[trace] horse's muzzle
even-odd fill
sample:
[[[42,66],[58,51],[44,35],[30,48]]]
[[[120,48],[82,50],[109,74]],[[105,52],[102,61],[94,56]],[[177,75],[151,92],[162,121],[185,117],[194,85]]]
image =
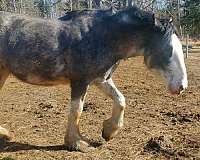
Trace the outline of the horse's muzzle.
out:
[[[175,87],[169,85],[169,89],[171,94],[174,95],[180,95],[183,91],[187,89],[187,86],[179,85],[181,86]]]

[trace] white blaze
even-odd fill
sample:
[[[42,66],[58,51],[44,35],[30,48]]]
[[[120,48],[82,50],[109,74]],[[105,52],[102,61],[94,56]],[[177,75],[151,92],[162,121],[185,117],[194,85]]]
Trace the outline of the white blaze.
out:
[[[168,69],[164,74],[169,83],[169,87],[172,92],[179,92],[180,87],[182,86],[184,90],[185,89],[186,89],[188,85],[187,76],[186,68],[185,65],[184,60],[184,56],[181,43],[180,42],[178,38],[174,33],[171,37],[171,44],[173,48],[173,51],[172,56],[170,59],[170,63]]]

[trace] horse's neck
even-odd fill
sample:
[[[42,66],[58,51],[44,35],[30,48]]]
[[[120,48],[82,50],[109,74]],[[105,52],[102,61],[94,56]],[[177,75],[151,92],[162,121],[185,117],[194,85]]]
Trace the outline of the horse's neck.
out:
[[[111,23],[109,27],[107,29],[105,26],[105,32],[107,32],[106,37],[105,35],[106,46],[110,46],[109,47],[112,51],[112,53],[120,59],[125,59],[136,56],[143,55],[144,50],[145,50],[144,45],[150,38],[150,33],[145,33],[148,32],[146,28],[143,31],[141,28],[133,27],[133,28],[128,26],[128,27],[124,25],[121,26],[115,23]],[[122,27],[126,27],[127,28],[122,28]]]

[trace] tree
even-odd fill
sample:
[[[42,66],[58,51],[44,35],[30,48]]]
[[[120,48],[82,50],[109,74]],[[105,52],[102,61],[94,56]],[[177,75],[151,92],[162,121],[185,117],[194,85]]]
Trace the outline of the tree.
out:
[[[48,0],[35,0],[34,3],[35,5],[38,9],[40,13],[41,18],[42,17],[50,17],[51,11],[51,2]]]
[[[184,15],[181,20],[181,22],[183,25],[186,32],[190,34],[190,36],[198,38],[200,38],[200,1],[198,0],[185,0],[184,7]]]

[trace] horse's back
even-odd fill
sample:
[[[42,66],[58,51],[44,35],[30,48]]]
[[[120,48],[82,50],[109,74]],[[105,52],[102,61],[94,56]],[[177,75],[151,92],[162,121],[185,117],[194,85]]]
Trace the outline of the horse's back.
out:
[[[71,22],[66,23],[56,20],[46,20],[39,18],[34,18],[27,16],[16,14],[8,14],[7,19],[10,21],[6,27],[6,31],[2,32],[1,37],[0,58],[11,73],[20,79],[26,82],[40,84],[40,83],[53,82],[60,80],[65,82],[65,79],[77,79],[81,77],[86,77],[92,79],[104,74],[116,61],[110,54],[109,49],[105,48],[103,52],[101,47],[104,47],[106,43],[105,37],[99,34],[102,30],[104,24],[98,25],[102,18],[103,17],[95,17],[82,20],[78,19]],[[102,10],[100,14],[105,14]],[[106,63],[102,63],[105,59]]]

